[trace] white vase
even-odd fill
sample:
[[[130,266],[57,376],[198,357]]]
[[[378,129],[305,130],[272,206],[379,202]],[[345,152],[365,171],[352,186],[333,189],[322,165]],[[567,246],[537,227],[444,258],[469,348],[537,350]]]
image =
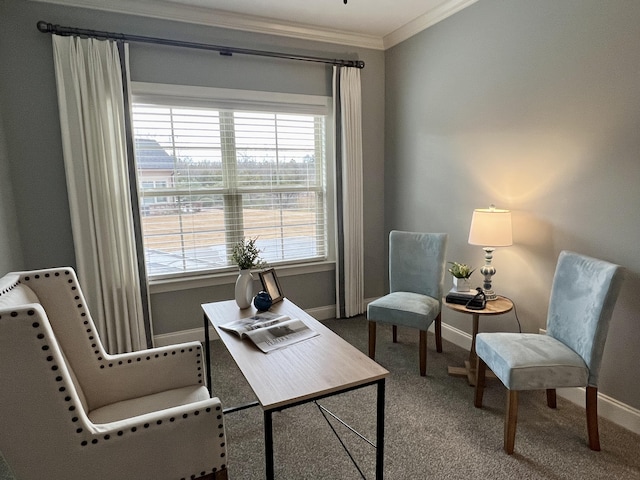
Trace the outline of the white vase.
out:
[[[242,271],[241,269],[235,285],[235,299],[240,309],[244,309],[249,307],[253,298],[253,277],[249,268]]]
[[[470,290],[470,282],[469,278],[461,278],[453,277],[453,283],[455,291],[460,292],[469,292]]]

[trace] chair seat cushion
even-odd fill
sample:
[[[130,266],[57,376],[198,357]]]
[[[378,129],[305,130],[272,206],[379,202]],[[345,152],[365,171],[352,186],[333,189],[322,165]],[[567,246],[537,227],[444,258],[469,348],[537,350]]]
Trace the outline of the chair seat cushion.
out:
[[[584,361],[578,354],[558,340],[547,335],[511,333],[479,333],[476,338],[476,352],[506,387],[512,390],[531,390],[587,386],[589,371]]]
[[[165,391],[154,394],[122,401],[104,406],[89,412],[88,416],[93,423],[98,424],[109,423],[177,406],[184,405],[203,400],[209,399],[210,395],[206,387],[193,385]]]
[[[372,321],[416,328],[423,330],[427,330],[440,312],[441,306],[440,301],[428,296],[411,292],[399,292],[401,291],[388,294],[368,304],[367,311],[367,318]]]

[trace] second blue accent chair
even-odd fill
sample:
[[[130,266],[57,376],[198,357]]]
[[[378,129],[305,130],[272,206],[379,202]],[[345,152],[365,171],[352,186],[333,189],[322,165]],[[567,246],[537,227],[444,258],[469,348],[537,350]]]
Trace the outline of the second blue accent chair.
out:
[[[436,350],[442,352],[441,325],[441,310],[447,239],[447,233],[423,233],[391,231],[389,238],[389,273],[390,293],[368,304],[367,313],[369,328],[369,357],[375,360],[376,334],[376,326],[378,322],[392,325],[393,342],[397,343],[397,326],[416,328],[420,332],[419,351],[420,375],[426,376],[426,344],[427,330],[435,321]]]
[[[509,454],[513,454],[517,419],[518,395],[519,390],[546,390],[548,407],[556,409],[556,388],[586,387],[586,410],[589,444],[592,450],[600,451],[597,416],[597,391],[598,375],[610,321],[622,281],[622,268],[610,263],[563,250],[559,257],[552,286],[547,321],[547,335],[528,333],[481,333],[476,336],[476,348],[478,360],[474,405],[481,408],[487,366],[508,389],[504,434],[504,450]]]

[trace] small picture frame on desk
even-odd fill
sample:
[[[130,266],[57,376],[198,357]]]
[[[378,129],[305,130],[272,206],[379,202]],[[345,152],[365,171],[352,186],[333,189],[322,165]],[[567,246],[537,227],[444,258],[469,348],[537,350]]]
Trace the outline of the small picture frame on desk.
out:
[[[275,269],[271,268],[261,272],[259,272],[260,279],[264,290],[268,292],[271,297],[273,305],[274,304],[282,300],[284,297],[275,272]]]

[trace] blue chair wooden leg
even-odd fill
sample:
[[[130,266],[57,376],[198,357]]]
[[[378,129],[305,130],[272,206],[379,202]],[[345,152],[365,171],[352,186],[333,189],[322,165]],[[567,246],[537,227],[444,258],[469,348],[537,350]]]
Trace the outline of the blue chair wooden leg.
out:
[[[506,453],[511,455],[514,450],[515,438],[517,421],[518,401],[518,390],[508,390],[504,430],[504,449]]]
[[[441,313],[439,313],[435,320],[434,319],[435,325],[436,348],[436,349],[438,353],[442,353],[442,328]]]
[[[477,357],[476,366],[476,376],[474,398],[474,406],[477,408],[481,408],[482,406],[484,387],[485,387],[486,369],[487,367],[485,362],[479,357]]]
[[[427,348],[426,343],[427,335],[427,331],[420,330],[419,341],[419,352],[420,376],[426,376],[426,354]]]
[[[376,322],[372,321],[368,321],[369,327],[369,356],[371,359],[375,359],[376,339]]]
[[[600,451],[600,447],[598,425],[597,402],[597,387],[591,386],[586,386],[586,409],[588,433],[589,445],[590,449],[596,451]]]

